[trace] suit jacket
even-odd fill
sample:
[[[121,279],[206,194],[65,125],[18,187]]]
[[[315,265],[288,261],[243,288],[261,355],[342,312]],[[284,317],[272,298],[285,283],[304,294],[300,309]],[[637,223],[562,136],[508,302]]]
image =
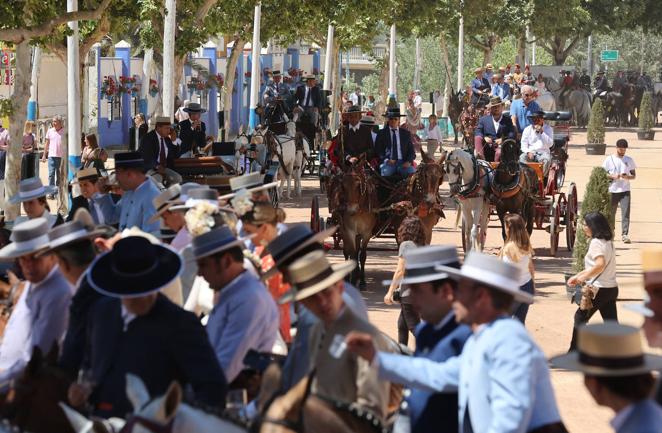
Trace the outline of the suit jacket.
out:
[[[372,138],[371,128],[366,125],[360,125],[358,130],[356,132],[346,125],[341,130],[340,134],[337,136],[338,144],[335,148],[336,157],[340,159],[345,159],[349,157],[358,157],[362,154],[366,154],[367,161],[371,161],[375,157],[374,144]],[[341,155],[341,149],[340,142],[341,138],[344,138],[344,155]]]
[[[127,373],[135,374],[143,380],[151,396],[163,395],[171,382],[176,379],[183,387],[192,385],[196,399],[211,406],[223,405],[227,388],[226,380],[207,337],[205,330],[195,315],[180,308],[159,293],[154,305],[148,314],[134,318],[125,326],[122,316],[121,300],[108,297],[97,302],[90,316],[90,338],[87,352],[93,379],[96,384],[90,399],[95,408],[94,412],[102,417],[122,416],[134,410],[126,396],[125,379]]]
[[[458,433],[458,421],[457,417],[458,399],[457,393],[437,393],[413,388],[406,400],[408,404],[411,428],[412,433]],[[421,322],[416,331],[416,351],[414,356],[426,358],[438,362],[443,362],[452,357],[457,356],[461,353],[465,343],[471,334],[469,326],[458,324],[452,311],[444,320],[445,324],[437,330],[435,325]]]
[[[200,130],[196,131],[192,129],[192,123],[189,118],[179,123],[180,130],[179,137],[182,143],[179,152],[181,154],[188,152],[195,148],[201,151],[206,146],[206,127],[205,123],[201,121]]]
[[[141,152],[145,161],[145,165],[146,169],[154,169],[158,164],[158,159],[160,152],[160,138],[155,130],[152,130],[144,136],[140,143],[139,152]],[[177,148],[171,141],[169,137],[164,138],[168,151],[166,162],[166,167],[174,170],[174,160],[180,155]]]
[[[351,331],[358,331],[370,334],[373,338],[378,348],[386,351],[387,345],[382,334],[368,322],[362,319],[346,305],[340,315],[328,329],[320,321],[312,328],[309,344],[311,359],[316,372],[311,389],[313,393],[338,401],[346,403],[355,403],[359,406],[370,411],[383,423],[386,418],[389,399],[390,386],[388,382],[379,380],[376,369],[367,361],[351,354],[346,350],[337,358],[330,355],[330,348],[335,339],[343,339]]]
[[[312,93],[310,97],[311,97],[312,106],[320,108],[322,105],[322,95],[319,87],[314,85],[311,89]],[[305,85],[297,87],[295,94],[295,104],[304,107],[305,101]]]
[[[652,400],[648,399],[635,403],[629,408],[630,412],[623,421],[621,425],[616,429],[616,433],[653,433],[662,431],[662,408]],[[623,410],[629,410],[627,408]]]
[[[483,324],[466,342],[461,355],[453,357],[442,363],[420,357],[407,357],[379,352],[378,359],[380,378],[412,387],[435,392],[458,392],[459,398],[458,413],[459,431],[525,433],[547,425],[561,422],[551,383],[549,369],[545,355],[535,343],[522,324],[517,320],[505,316],[492,322]]]
[[[482,137],[489,137],[493,139],[501,138],[504,139],[515,139],[516,135],[510,116],[502,115],[500,120],[498,129],[495,130],[493,119],[491,115],[485,115],[479,119],[478,124],[475,130],[475,135]]]
[[[104,297],[100,293],[93,289],[84,274],[71,301],[69,308],[69,322],[62,348],[59,365],[74,378],[82,367],[85,349],[88,343],[88,335],[87,330],[91,321],[90,312],[97,301]]]
[[[386,127],[378,131],[376,139],[375,150],[381,162],[388,159],[397,160],[397,154],[392,155],[392,137],[390,127]],[[415,158],[415,153],[411,137],[411,133],[405,129],[400,127],[399,130],[399,135],[401,150],[403,157],[403,161],[413,162]]]
[[[89,210],[89,204],[87,200],[81,195],[72,198],[72,205],[69,213],[66,218],[66,222],[72,221],[76,211],[80,208],[83,208]]]

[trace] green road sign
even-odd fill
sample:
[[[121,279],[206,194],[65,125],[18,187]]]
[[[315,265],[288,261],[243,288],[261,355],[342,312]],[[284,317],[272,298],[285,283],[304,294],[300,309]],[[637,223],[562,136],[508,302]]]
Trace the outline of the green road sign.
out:
[[[618,61],[619,57],[619,51],[617,50],[602,50],[601,53],[601,61],[604,62],[613,62]]]

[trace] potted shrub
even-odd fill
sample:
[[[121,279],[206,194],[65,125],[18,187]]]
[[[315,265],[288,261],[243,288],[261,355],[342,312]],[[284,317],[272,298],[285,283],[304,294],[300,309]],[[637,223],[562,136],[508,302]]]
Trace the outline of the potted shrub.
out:
[[[584,193],[583,199],[580,205],[578,222],[582,222],[585,215],[594,211],[598,211],[605,215],[610,222],[613,232],[614,224],[614,220],[611,214],[611,206],[609,188],[610,181],[607,171],[600,167],[595,167],[592,171]],[[589,241],[578,224],[577,234],[573,251],[573,274],[584,270],[584,257],[587,253]]]
[[[597,99],[593,104],[589,121],[587,132],[587,143],[585,146],[586,153],[590,155],[604,155],[606,151],[604,117],[604,108],[601,100]]]
[[[650,92],[644,92],[639,109],[638,116],[639,129],[637,131],[638,140],[653,140],[655,133],[652,129],[654,125],[653,111],[651,106],[652,102],[652,96]]]

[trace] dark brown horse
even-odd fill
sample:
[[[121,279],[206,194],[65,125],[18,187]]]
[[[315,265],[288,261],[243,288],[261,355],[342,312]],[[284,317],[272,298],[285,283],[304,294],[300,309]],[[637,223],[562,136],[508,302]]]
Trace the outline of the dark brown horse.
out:
[[[63,371],[57,367],[58,349],[55,344],[45,357],[39,348],[35,347],[32,357],[22,374],[12,385],[9,391],[3,399],[1,409],[2,417],[7,419],[22,431],[28,431],[34,433],[75,433],[58,403],[67,399],[67,393],[71,380]]]
[[[351,259],[356,261],[358,265],[350,276],[350,283],[362,288],[366,287],[365,276],[365,264],[367,256],[367,248],[369,241],[373,236],[378,220],[378,202],[375,179],[366,172],[366,163],[365,156],[363,156],[354,164],[349,163],[345,164],[341,176],[341,191],[342,203],[338,211],[340,231],[342,238],[343,251],[345,259]]]
[[[502,229],[502,238],[506,239],[504,220],[506,213],[516,213],[522,216],[527,225],[527,231],[531,234],[533,227],[534,200],[531,190],[536,184],[534,172],[527,167],[519,163],[519,147],[514,140],[506,140],[502,145],[501,161],[495,170],[490,187],[491,193],[491,202],[495,205]]]
[[[454,134],[454,143],[458,143],[458,135],[460,123],[460,117],[464,109],[462,98],[462,91],[456,92],[450,92],[450,97],[448,114],[453,128]]]
[[[420,218],[426,230],[426,242],[428,245],[431,241],[433,227],[436,225],[440,218],[444,217],[443,206],[439,193],[439,189],[443,181],[444,173],[443,165],[447,156],[447,152],[443,151],[438,161],[428,156],[424,151],[421,151],[422,161],[418,166],[416,172],[409,178],[408,187],[409,200],[411,201],[414,214]]]

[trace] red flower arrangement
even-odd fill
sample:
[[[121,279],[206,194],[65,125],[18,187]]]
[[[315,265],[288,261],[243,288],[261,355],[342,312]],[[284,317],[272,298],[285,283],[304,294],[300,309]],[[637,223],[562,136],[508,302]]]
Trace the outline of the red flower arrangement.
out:
[[[126,93],[130,95],[139,93],[140,87],[139,80],[136,74],[133,76],[120,76],[119,79],[120,85],[118,89],[118,94]]]
[[[200,91],[205,89],[207,84],[205,80],[201,77],[191,77],[189,82],[187,85],[190,91]]]
[[[288,75],[293,78],[298,76],[300,70],[296,68],[292,67],[288,69]]]
[[[246,71],[248,72],[245,72],[244,76],[247,78],[250,78],[251,76],[251,71]]]
[[[100,92],[101,96],[111,101],[118,93],[117,83],[113,77],[109,76],[104,76],[101,87]]]
[[[149,84],[149,88],[148,93],[149,91],[150,96],[154,97],[158,94],[159,90],[158,84],[156,80],[152,79],[150,79]]]

